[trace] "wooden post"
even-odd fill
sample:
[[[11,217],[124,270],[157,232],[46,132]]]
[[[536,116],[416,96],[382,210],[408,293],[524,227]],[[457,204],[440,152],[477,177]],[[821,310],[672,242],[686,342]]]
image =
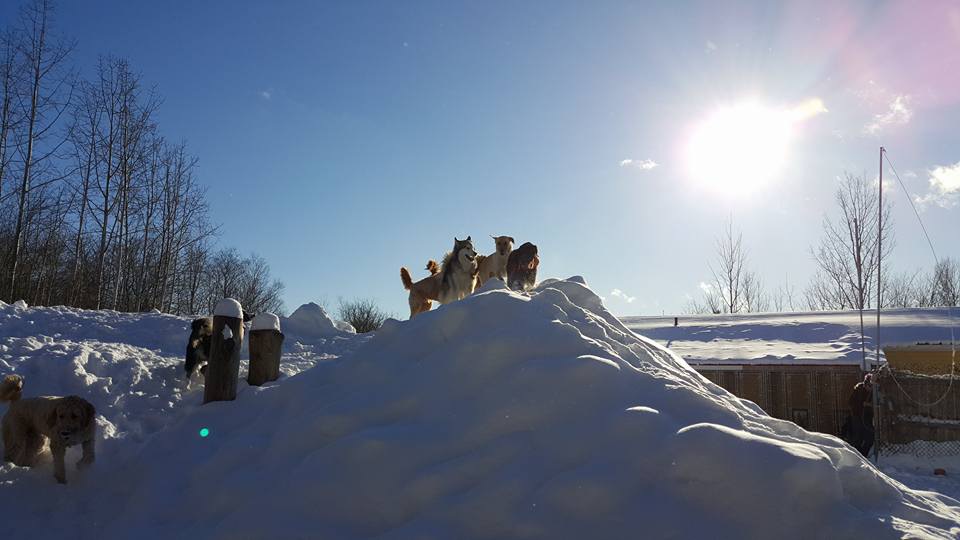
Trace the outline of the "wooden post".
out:
[[[227,401],[236,399],[239,374],[240,355],[243,339],[243,332],[242,307],[238,301],[228,298],[219,302],[214,313],[213,324],[213,334],[211,338],[211,350],[205,377],[204,403],[215,401]]]
[[[249,368],[247,381],[250,385],[259,386],[267,382],[277,380],[280,374],[279,368],[284,335],[280,330],[278,317],[271,313],[260,313],[253,320],[250,336],[249,349],[250,355]]]

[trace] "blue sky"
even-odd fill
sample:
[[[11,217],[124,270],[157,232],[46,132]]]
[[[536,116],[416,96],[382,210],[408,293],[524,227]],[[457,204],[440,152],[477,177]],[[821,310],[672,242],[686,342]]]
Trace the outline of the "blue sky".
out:
[[[772,288],[787,280],[800,291],[814,268],[808,249],[819,239],[823,213],[832,209],[836,177],[847,171],[876,176],[879,146],[883,144],[911,192],[926,199],[922,214],[940,255],[959,257],[960,125],[960,5],[948,2],[795,3],[371,2],[103,2],[61,2],[58,28],[79,40],[74,62],[89,73],[101,53],[127,57],[164,99],[157,119],[166,137],[186,140],[200,161],[200,178],[210,189],[213,219],[224,225],[220,243],[264,255],[285,285],[288,310],[308,301],[369,296],[402,317],[408,313],[398,271],[403,264],[420,276],[427,258],[440,258],[456,237],[472,236],[480,252],[493,251],[492,235],[507,234],[540,246],[541,277],[583,275],[619,315],[679,312],[708,277],[714,239],[730,214],[742,232],[754,267]],[[782,159],[747,189],[691,178],[689,140],[716,110],[750,101],[772,111],[791,111],[812,100],[822,106],[793,125]],[[892,266],[902,271],[933,265],[904,193],[893,190],[897,245]],[[18,3],[7,2],[0,15],[9,20]]]

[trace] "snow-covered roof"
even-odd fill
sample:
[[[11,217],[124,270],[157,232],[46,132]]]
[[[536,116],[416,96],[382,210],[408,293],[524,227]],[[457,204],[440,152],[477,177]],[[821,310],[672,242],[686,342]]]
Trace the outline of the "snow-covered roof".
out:
[[[693,365],[735,364],[744,365],[778,365],[793,364],[816,365],[860,365],[862,360],[859,312],[855,311],[679,316],[679,325],[674,328],[674,317],[623,317],[623,321],[631,330],[651,338],[668,347]],[[946,308],[889,310],[882,311],[880,333],[883,347],[892,344],[926,342],[951,342],[950,328],[954,325],[954,334],[960,339],[960,311],[953,314]],[[873,362],[875,355],[876,313],[865,313],[864,340],[867,362]]]

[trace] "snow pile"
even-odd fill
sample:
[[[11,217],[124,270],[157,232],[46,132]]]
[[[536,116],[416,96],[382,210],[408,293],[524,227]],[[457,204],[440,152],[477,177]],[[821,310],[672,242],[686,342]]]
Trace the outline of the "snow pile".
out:
[[[282,318],[281,322],[285,332],[299,339],[306,341],[342,336],[346,333],[356,333],[349,323],[335,320],[327,314],[321,306],[312,302],[302,305],[289,316]]]
[[[138,455],[118,463],[99,462],[73,489],[78,491],[60,514],[35,512],[32,516],[61,523],[75,514],[75,529],[91,536],[288,538],[292,537],[577,538],[667,537],[898,538],[904,534],[946,538],[960,534],[960,505],[954,500],[909,490],[879,473],[837,438],[809,433],[790,423],[771,418],[697,375],[673,353],[628,331],[579,280],[548,282],[528,297],[497,287],[405,322],[392,321],[356,351],[274,385],[242,392],[237,401],[197,407],[141,446]],[[28,531],[20,519],[13,524],[15,534]],[[210,437],[197,435],[206,426]]]
[[[27,478],[5,467],[0,482],[15,476],[14,489],[0,488],[0,507],[19,518],[5,522],[5,533],[24,537],[35,531],[108,538],[144,537],[291,538],[621,538],[639,535],[649,538],[898,538],[904,535],[950,538],[960,534],[960,502],[933,494],[911,491],[877,471],[837,438],[809,433],[788,422],[773,419],[699,376],[674,354],[626,329],[579,279],[546,282],[531,295],[512,294],[501,285],[405,322],[392,321],[356,350],[273,385],[242,390],[237,401],[192,407],[128,456],[101,459],[51,506],[45,499],[56,488],[47,472]]]
[[[281,331],[280,322],[279,318],[274,313],[264,312],[256,315],[253,319],[251,325],[251,331],[262,330],[272,330]]]

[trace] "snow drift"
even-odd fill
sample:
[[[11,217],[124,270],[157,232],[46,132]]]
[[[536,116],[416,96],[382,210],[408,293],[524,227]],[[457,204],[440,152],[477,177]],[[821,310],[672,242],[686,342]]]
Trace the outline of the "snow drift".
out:
[[[840,440],[775,419],[705,380],[670,351],[629,331],[578,278],[547,282],[528,297],[491,285],[480,293],[404,322],[392,321],[354,351],[262,388],[243,387],[236,403],[176,404],[181,414],[147,440],[128,444],[133,451],[112,461],[104,457],[77,482],[59,491],[47,475],[4,467],[0,473],[0,508],[13,508],[21,518],[5,522],[14,537],[41,530],[88,537],[341,538],[694,538],[898,538],[904,535],[949,539],[960,533],[960,502],[930,493],[912,491],[881,474]],[[108,419],[124,404],[99,410]]]

